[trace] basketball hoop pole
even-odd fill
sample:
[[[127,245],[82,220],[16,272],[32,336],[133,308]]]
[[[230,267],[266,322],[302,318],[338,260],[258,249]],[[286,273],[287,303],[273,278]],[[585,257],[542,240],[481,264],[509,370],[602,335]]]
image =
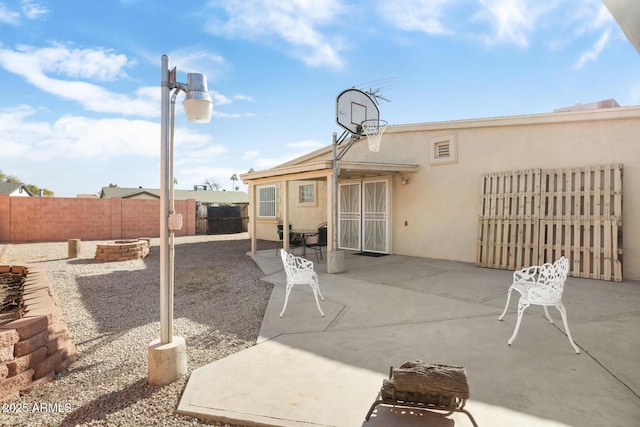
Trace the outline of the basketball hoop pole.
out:
[[[341,157],[345,153],[344,149],[340,154],[342,155],[338,156],[337,148],[338,144],[337,133],[333,132],[332,137],[333,141],[332,145],[333,161],[332,188],[332,243],[331,250],[327,255],[327,272],[331,274],[336,273],[341,273],[345,271],[344,262],[344,252],[339,250],[338,249],[338,209],[337,205],[338,201],[338,175],[339,171],[338,164],[339,157]]]
[[[333,132],[332,136],[333,140],[332,148],[333,152],[333,165],[332,186],[332,216],[333,220],[332,235],[332,251],[336,251],[338,246],[338,235],[337,231],[338,223],[337,195],[338,191],[338,169],[337,146],[337,133]]]

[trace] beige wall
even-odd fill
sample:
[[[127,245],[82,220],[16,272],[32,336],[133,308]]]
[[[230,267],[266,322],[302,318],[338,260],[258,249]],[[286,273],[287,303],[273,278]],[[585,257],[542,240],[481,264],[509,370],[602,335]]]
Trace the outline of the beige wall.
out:
[[[635,214],[640,210],[640,111],[636,110],[636,117],[631,119],[591,120],[567,123],[516,123],[494,127],[469,127],[421,132],[404,132],[400,130],[386,135],[382,150],[393,145],[392,153],[405,152],[397,161],[420,159],[421,170],[412,176],[409,185],[397,185],[393,202],[395,211],[393,222],[393,253],[474,262],[475,258],[479,216],[481,207],[481,177],[482,173],[538,168],[557,168],[578,167],[617,163],[623,163],[623,272],[626,279],[640,279],[640,215]],[[434,166],[429,163],[430,138],[439,134],[456,134],[458,163]]]
[[[558,168],[581,167],[617,163],[623,164],[623,274],[626,279],[640,280],[640,164],[640,106],[612,109],[499,118],[391,126],[386,130],[379,153],[369,152],[365,138],[354,145],[343,160],[348,161],[420,164],[419,172],[406,175],[410,182],[403,186],[398,175],[393,176],[391,190],[391,253],[475,263],[479,216],[481,207],[481,176],[485,173],[538,168]],[[290,191],[290,219],[296,226],[306,224],[306,214],[310,225],[321,221],[322,216],[326,217],[326,199],[320,195],[318,209],[296,209],[292,199],[297,196],[295,183]],[[457,153],[457,163],[434,165],[429,161],[434,139],[443,136],[455,138]],[[303,160],[309,162],[332,158],[328,149]],[[262,227],[258,219],[257,238],[266,238]],[[326,192],[326,181],[319,182],[319,188]],[[271,230],[275,236],[275,221]]]
[[[309,230],[316,229],[320,223],[327,221],[326,213],[327,185],[326,180],[320,180],[289,181],[287,193],[289,204],[289,222],[293,224],[293,229],[304,230]],[[283,219],[283,207],[282,198],[284,181],[270,183],[269,185],[276,185],[276,191],[277,207],[276,218],[256,218],[256,235],[258,239],[271,240],[278,240],[277,227],[277,223]],[[316,197],[315,203],[307,203],[303,204],[299,203],[299,186],[311,184],[315,185]]]

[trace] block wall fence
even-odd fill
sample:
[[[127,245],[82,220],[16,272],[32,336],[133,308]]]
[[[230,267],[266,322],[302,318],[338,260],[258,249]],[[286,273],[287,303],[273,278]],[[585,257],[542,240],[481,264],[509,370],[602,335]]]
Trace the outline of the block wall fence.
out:
[[[160,221],[160,200],[123,199],[119,198],[100,199],[43,197],[10,197],[6,195],[0,195],[0,242],[20,243],[65,241],[70,239],[99,240],[129,239],[144,237],[159,237]],[[183,216],[183,228],[175,233],[176,237],[196,235],[196,204],[194,199],[175,201],[176,212]]]

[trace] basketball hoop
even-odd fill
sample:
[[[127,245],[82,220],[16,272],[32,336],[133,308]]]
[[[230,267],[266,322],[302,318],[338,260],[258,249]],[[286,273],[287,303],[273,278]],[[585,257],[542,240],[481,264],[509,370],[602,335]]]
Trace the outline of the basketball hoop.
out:
[[[388,122],[384,120],[378,119],[371,119],[367,120],[364,120],[361,125],[362,131],[361,129],[362,134],[366,135],[368,140],[369,150],[373,152],[378,152],[380,148],[380,142],[383,134],[386,129]]]

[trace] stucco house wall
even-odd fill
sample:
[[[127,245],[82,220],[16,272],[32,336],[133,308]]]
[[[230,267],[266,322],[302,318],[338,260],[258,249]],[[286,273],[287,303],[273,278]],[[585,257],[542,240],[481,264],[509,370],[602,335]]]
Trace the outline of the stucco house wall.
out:
[[[296,230],[309,230],[316,229],[320,223],[327,222],[326,215],[327,184],[325,180],[315,180],[311,181],[290,181],[288,184],[287,197],[289,209],[288,220]],[[283,187],[285,183],[281,181],[275,181],[268,184],[276,186],[276,216],[273,218],[256,218],[257,239],[270,240],[278,240],[277,225],[283,218],[283,212],[284,204],[282,201]],[[315,186],[315,202],[311,203],[299,203],[299,192],[301,186],[312,184]],[[251,197],[253,188],[250,188],[249,196]]]
[[[419,164],[420,168],[416,173],[404,174],[410,181],[405,185],[401,184],[400,174],[391,175],[390,201],[392,207],[390,222],[391,253],[397,254],[471,262],[475,262],[480,211],[482,174],[486,173],[539,168],[545,169],[572,168],[619,163],[623,165],[623,262],[624,278],[640,280],[640,155],[640,107],[622,107],[596,110],[564,112],[532,115],[391,126],[387,128],[378,153],[369,152],[365,138],[354,145],[343,160],[350,161],[382,163]],[[452,141],[456,159],[454,163],[435,164],[431,161],[435,143],[442,140]],[[302,164],[332,158],[330,147],[297,160]],[[292,203],[289,217],[294,218],[299,214]],[[326,203],[318,212],[326,211]],[[285,164],[291,167],[295,161]]]

